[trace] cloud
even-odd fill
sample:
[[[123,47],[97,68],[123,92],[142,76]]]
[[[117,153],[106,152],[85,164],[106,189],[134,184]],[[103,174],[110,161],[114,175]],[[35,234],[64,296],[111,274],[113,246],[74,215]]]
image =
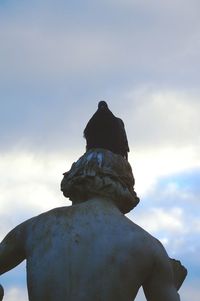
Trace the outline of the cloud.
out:
[[[177,90],[161,89],[146,87],[136,90],[132,93],[131,92],[126,96],[129,100],[130,107],[126,109],[129,113],[127,120],[128,129],[130,133],[132,140],[134,135],[136,143],[142,143],[143,141],[147,144],[151,144],[154,149],[161,144],[162,146],[181,147],[185,146],[190,147],[192,144],[199,148],[198,134],[198,130],[200,123],[198,116],[198,112],[200,108],[200,105],[198,101],[199,97],[199,91],[188,91],[183,89],[179,91]]]
[[[189,283],[187,285],[187,280],[186,282],[181,289],[180,294],[181,292],[181,300],[184,301],[190,300],[197,301],[199,300],[200,291],[199,288],[199,282]]]
[[[160,177],[171,176],[175,174],[189,170],[193,168],[197,168],[200,166],[200,162],[198,153],[198,149],[196,150],[192,147],[185,147],[181,148],[171,147],[166,147],[162,146],[162,139],[159,145],[154,148],[150,143],[145,145],[133,145],[131,149],[131,153],[129,157],[135,179],[135,186],[136,190],[141,197],[145,197],[145,195],[151,193],[155,188]],[[173,184],[169,188],[173,189]]]
[[[170,257],[178,258],[188,268],[188,275],[187,280],[192,286],[194,281],[199,281],[199,254],[200,242],[199,237],[200,233],[199,222],[199,200],[200,196],[199,185],[199,168],[191,169],[158,177],[151,189],[142,197],[139,205],[129,215],[130,218],[160,240],[164,245]]]
[[[174,235],[180,234],[180,233],[184,232],[184,226],[182,218],[182,212],[181,208],[173,208],[168,212],[161,208],[152,208],[148,213],[148,217],[147,219],[147,214],[145,213],[138,218],[138,222],[143,226],[143,228],[152,233],[158,232],[160,231],[167,230],[167,232],[171,232]]]
[[[188,81],[192,76],[191,63],[199,64],[198,54],[199,50],[198,34],[199,22],[195,1],[188,6],[186,2],[180,7],[180,2],[175,1],[171,7],[166,1],[162,1],[162,6],[156,1],[151,2],[151,6],[147,2],[125,1],[119,6],[120,1],[116,2],[94,4],[87,2],[81,7],[83,14],[76,10],[71,4],[67,4],[62,1],[58,3],[44,1],[39,4],[38,0],[35,5],[23,3],[18,4],[21,10],[16,6],[7,8],[2,15],[1,27],[0,36],[3,41],[1,49],[1,61],[2,79],[12,77],[19,85],[19,80],[49,81],[57,82],[70,77],[80,78],[85,81],[83,77],[86,73],[89,81],[94,81],[96,76],[107,79],[115,76],[116,72],[123,73],[123,77],[127,80],[127,71],[130,78],[130,70],[135,79],[142,72],[151,74],[151,79],[157,75],[157,81],[160,76],[176,78],[178,74],[184,77],[189,72]],[[132,4],[127,7],[127,3]]]
[[[4,300],[7,301],[14,301],[18,300],[22,301],[26,301],[28,300],[28,296],[26,291],[25,289],[21,289],[18,287],[14,287],[10,288],[7,292],[6,290],[5,293]]]
[[[190,164],[191,160],[195,160],[197,165],[199,150],[198,129],[200,125],[198,114],[200,107],[198,100],[200,95],[199,91],[159,89],[150,85],[149,87],[141,87],[132,92],[125,91],[112,100],[108,101],[110,107],[113,113],[123,118],[125,123],[131,151],[132,157],[138,152],[139,155],[144,153],[148,149],[147,157],[157,152],[158,157],[163,157],[163,164],[177,154],[178,156],[173,158],[182,164]],[[57,99],[50,95],[41,100],[40,98],[34,100],[31,98],[27,100],[22,97],[22,100],[14,99],[5,102],[2,112],[2,137],[1,141],[2,147],[11,147],[17,145],[22,148],[24,144],[28,148],[35,147],[43,149],[50,149],[84,148],[85,143],[82,134],[83,130],[87,122],[97,108],[98,99],[91,100],[91,96],[81,103],[77,98],[72,106],[72,99],[66,99],[62,96]],[[165,154],[160,151],[163,147]],[[187,158],[183,159],[186,154]]]
[[[4,80],[9,77],[15,79],[18,83],[18,78],[22,78],[27,82],[33,80],[38,81],[38,77],[41,81],[53,80],[56,82],[61,79],[70,77],[70,75],[73,79],[76,74],[83,75],[95,70],[95,73],[103,71],[105,67],[116,62],[114,52],[114,47],[110,35],[107,36],[104,32],[97,34],[94,32],[88,32],[83,29],[81,31],[74,29],[71,30],[67,29],[63,32],[52,31],[47,28],[38,29],[31,26],[27,27],[14,24],[1,31],[1,38],[6,41],[1,49],[3,59],[1,61],[2,76],[4,76]]]
[[[199,18],[197,18],[197,2],[193,1],[180,6],[180,1],[174,1],[172,7],[167,1],[163,1],[162,5],[157,1],[152,1],[150,5],[145,1],[111,1],[99,3],[87,1],[83,4],[79,3],[81,9],[75,9],[75,5],[61,1],[35,1],[34,4],[24,1],[11,1],[2,6],[0,22],[0,38],[2,42],[0,53],[0,84],[2,136],[1,147],[7,148],[14,144],[25,145],[30,148],[39,147],[65,148],[64,134],[68,131],[73,133],[69,139],[73,149],[78,147],[80,139],[76,139],[77,135],[82,131],[89,116],[90,107],[95,108],[99,98],[107,98],[111,105],[111,109],[119,107],[123,110],[123,105],[127,104],[125,119],[132,145],[137,141],[136,148],[138,144],[152,143],[157,146],[158,142],[176,144],[193,142],[198,134],[199,121],[197,113],[199,109],[198,100],[200,95],[197,80],[199,76]],[[121,107],[117,104],[121,100]]]
[[[200,277],[199,253],[200,243],[199,237],[200,233],[199,222],[199,200],[200,196],[199,185],[199,177],[200,175],[199,168],[190,168],[187,170],[183,170],[176,173],[172,173],[164,176],[160,175],[156,179],[153,186],[142,196],[140,204],[129,214],[129,219],[130,218],[160,240],[165,247],[170,257],[181,260],[182,264],[188,269],[188,275],[180,291],[181,300],[185,301],[189,298],[193,297],[193,300],[198,300],[200,292],[198,285]],[[140,296],[141,300],[145,300],[144,296]]]
[[[0,162],[2,177],[0,188],[1,202],[0,206],[2,226],[0,232],[1,238],[13,227],[27,219],[35,215],[56,207],[63,206],[72,204],[65,198],[64,198],[60,190],[60,183],[62,179],[62,173],[66,171],[70,168],[73,161],[68,158],[61,155],[50,155],[42,156],[31,153],[11,153],[13,154],[1,155]]]

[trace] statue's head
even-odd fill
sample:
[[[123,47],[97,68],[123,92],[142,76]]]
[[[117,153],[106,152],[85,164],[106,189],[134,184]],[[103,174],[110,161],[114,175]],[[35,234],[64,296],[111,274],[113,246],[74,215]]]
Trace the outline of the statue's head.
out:
[[[64,196],[68,197],[74,203],[83,202],[94,197],[101,197],[113,200],[119,208],[121,212],[126,213],[133,209],[138,204],[139,200],[134,190],[134,178],[130,164],[121,155],[117,155],[108,150],[102,149],[92,149],[87,152],[76,162],[72,166],[69,172],[65,173],[61,185],[61,189],[63,192]]]

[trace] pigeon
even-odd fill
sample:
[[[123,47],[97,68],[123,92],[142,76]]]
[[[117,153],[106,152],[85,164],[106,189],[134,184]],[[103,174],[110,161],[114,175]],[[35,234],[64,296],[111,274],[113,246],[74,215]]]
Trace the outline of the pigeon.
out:
[[[88,122],[84,131],[84,137],[86,140],[86,151],[87,151],[93,148],[100,148],[109,150],[116,154],[123,156],[128,161],[128,155],[129,149],[127,137],[124,124],[122,120],[114,115],[109,109],[107,103],[104,101],[100,101],[98,104],[98,109]]]

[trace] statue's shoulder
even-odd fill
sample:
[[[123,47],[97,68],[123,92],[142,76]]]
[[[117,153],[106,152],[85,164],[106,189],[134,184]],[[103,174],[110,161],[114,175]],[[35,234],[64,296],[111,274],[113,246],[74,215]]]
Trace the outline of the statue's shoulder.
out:
[[[150,249],[153,253],[155,253],[155,250],[159,250],[164,248],[163,247],[160,241],[144,229],[142,227],[135,223],[131,220],[126,217],[125,217],[127,224],[129,228],[129,232],[130,240],[132,244],[136,244],[135,243],[136,240],[142,249],[143,249],[146,247],[149,253]]]
[[[29,230],[33,228],[37,228],[37,226],[44,224],[53,219],[58,218],[61,216],[69,214],[70,216],[71,208],[72,206],[68,206],[63,207],[60,207],[52,209],[48,211],[44,212],[25,221],[19,224],[10,231],[6,236],[6,238],[15,237],[25,239],[27,234],[29,235]]]
[[[62,207],[57,207],[39,214],[39,215],[33,217],[29,219],[24,222],[24,226],[28,226],[29,224],[33,224],[44,221],[50,219],[54,218],[58,218],[64,215],[70,214],[71,211],[73,206],[64,206]]]

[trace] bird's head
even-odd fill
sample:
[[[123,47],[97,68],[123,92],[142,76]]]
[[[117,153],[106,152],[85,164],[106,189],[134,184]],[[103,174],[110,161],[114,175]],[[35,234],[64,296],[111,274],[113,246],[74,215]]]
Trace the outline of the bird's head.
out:
[[[98,109],[101,110],[108,109],[108,106],[106,102],[104,101],[100,101],[98,104]]]

